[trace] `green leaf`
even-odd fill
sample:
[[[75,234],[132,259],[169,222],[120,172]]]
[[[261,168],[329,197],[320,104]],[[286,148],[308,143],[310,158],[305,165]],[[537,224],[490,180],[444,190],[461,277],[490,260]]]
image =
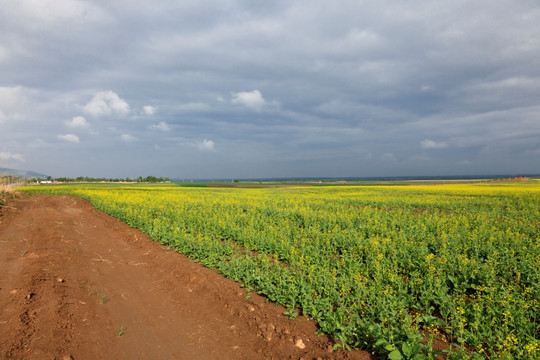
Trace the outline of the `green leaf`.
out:
[[[404,355],[408,358],[410,358],[412,356],[413,350],[414,349],[413,346],[410,346],[406,343],[405,342],[402,346],[402,350]]]
[[[403,358],[403,357],[399,350],[394,350],[388,354],[388,359],[393,360],[402,360]]]
[[[375,343],[375,347],[381,346],[381,345],[385,343],[385,340],[384,339],[380,339]]]

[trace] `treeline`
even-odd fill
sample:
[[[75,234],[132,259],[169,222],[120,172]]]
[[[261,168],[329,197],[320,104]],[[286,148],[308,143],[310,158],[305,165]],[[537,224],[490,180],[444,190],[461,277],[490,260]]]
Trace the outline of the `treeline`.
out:
[[[24,178],[12,175],[2,175],[4,176],[0,176],[0,187],[6,188],[7,187],[11,187],[30,184],[35,182],[37,180],[35,179]]]
[[[0,185],[8,185],[21,182],[21,179],[15,176],[9,175],[5,175],[7,176],[0,176]]]
[[[83,177],[70,178],[68,177],[58,177],[54,179],[49,178],[46,180],[52,180],[56,182],[117,182],[122,182],[145,183],[153,183],[172,182],[171,178],[165,177],[146,176],[146,177],[139,176],[138,178],[105,178]]]

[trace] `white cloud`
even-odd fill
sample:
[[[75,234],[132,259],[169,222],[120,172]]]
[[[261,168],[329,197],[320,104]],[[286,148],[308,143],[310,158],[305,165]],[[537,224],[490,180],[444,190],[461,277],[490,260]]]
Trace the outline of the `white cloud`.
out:
[[[90,125],[84,117],[80,116],[76,116],[70,121],[66,121],[65,124],[70,127],[75,128],[86,128]]]
[[[91,101],[84,106],[84,110],[88,113],[95,116],[108,115],[114,113],[118,115],[127,115],[130,109],[128,103],[122,99],[115,92],[108,90],[110,91],[103,91],[99,92],[95,95]]]
[[[127,134],[122,134],[120,137],[121,140],[125,142],[132,142],[138,140],[137,138],[131,135]]]
[[[328,2],[267,2],[262,6],[232,1],[223,12],[207,11],[213,2],[196,1],[147,3],[126,7],[119,2],[93,2],[86,0],[0,0],[0,68],[0,150],[25,153],[28,168],[66,175],[85,163],[93,173],[126,175],[133,167],[119,160],[124,153],[108,151],[109,139],[126,148],[141,145],[140,166],[146,165],[150,174],[171,165],[170,156],[153,157],[152,144],[161,143],[163,155],[182,150],[219,166],[210,166],[202,161],[174,160],[185,176],[195,176],[200,167],[220,178],[219,172],[242,172],[272,176],[392,175],[435,172],[463,173],[456,163],[465,158],[474,160],[473,172],[509,172],[526,162],[529,169],[538,163],[540,105],[537,100],[540,78],[538,73],[540,13],[534,1],[492,3],[484,0],[469,9],[456,2],[443,7],[416,2],[396,3],[391,12],[387,6],[346,0],[340,7]],[[59,143],[77,148],[84,144],[94,149],[75,158],[68,152],[58,152]],[[28,152],[19,146],[32,144],[38,136],[48,141],[47,149]],[[58,134],[78,134],[81,144],[68,143],[57,138]],[[386,153],[393,153],[398,163],[384,163],[380,158]],[[429,155],[437,165],[423,164],[417,153]],[[516,160],[509,167],[502,163],[503,153]],[[497,153],[478,152],[488,145],[501,149]],[[133,34],[152,41],[128,41]],[[225,148],[230,156],[213,158]],[[77,115],[85,118],[88,127],[73,118]],[[90,136],[91,131],[99,132],[104,136]],[[295,159],[282,155],[295,153]],[[253,159],[263,153],[264,159]]]
[[[59,135],[56,137],[60,140],[77,143],[81,142],[78,136],[73,134],[67,134],[63,135]]]
[[[169,131],[171,130],[169,126],[166,122],[162,121],[157,124],[152,125],[152,127],[151,128],[155,130],[165,131]]]
[[[201,151],[213,151],[214,149],[215,143],[211,140],[205,139],[201,142],[197,143],[197,148]]]
[[[0,163],[10,160],[16,160],[21,162],[25,162],[25,159],[23,155],[22,154],[6,152],[0,152]]]
[[[443,149],[448,147],[448,144],[444,142],[437,142],[432,140],[426,139],[422,141],[421,140],[420,144],[423,149]]]
[[[147,105],[143,107],[143,111],[145,115],[149,115],[150,116],[155,114],[156,108],[152,106],[148,105]]]
[[[250,92],[242,92],[232,93],[232,103],[234,104],[241,105],[256,111],[261,111],[267,104],[260,91],[258,90],[254,90]]]
[[[21,89],[20,85],[15,87],[0,87],[0,108],[9,109],[17,108],[19,103],[19,99],[21,95]]]

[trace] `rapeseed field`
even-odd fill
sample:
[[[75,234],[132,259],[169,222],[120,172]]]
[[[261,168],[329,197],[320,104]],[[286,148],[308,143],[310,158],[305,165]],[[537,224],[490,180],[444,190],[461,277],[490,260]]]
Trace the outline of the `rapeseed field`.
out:
[[[73,185],[30,187],[24,191],[78,195],[87,199],[98,208],[145,232],[154,239],[241,283],[248,292],[255,291],[288,308],[285,315],[292,318],[302,313],[318,322],[320,331],[331,335],[339,341],[336,347],[367,349],[392,359],[432,359],[441,354],[448,358],[493,359],[540,359],[539,323],[540,269],[540,182],[521,184],[470,184],[410,186],[354,186],[263,188],[190,188],[173,185]]]

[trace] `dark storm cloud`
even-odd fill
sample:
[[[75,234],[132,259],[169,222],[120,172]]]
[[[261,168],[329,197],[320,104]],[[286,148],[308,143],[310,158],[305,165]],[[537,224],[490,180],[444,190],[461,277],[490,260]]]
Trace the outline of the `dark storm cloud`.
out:
[[[277,1],[273,2],[207,1],[136,1],[22,0],[17,2],[0,0],[0,158],[1,164],[58,175],[133,176],[152,173],[183,177],[359,176],[540,172],[540,42],[540,7],[536,1],[467,2],[399,1]]]

